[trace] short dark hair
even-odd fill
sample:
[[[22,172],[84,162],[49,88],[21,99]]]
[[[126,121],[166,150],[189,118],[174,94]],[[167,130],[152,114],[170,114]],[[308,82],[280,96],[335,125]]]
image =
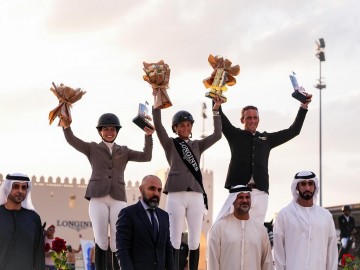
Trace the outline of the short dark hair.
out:
[[[242,108],[241,113],[241,119],[245,118],[244,117],[244,115],[245,111],[250,110],[254,110],[258,111],[258,108],[252,105],[247,105],[249,106],[244,106],[246,107]]]

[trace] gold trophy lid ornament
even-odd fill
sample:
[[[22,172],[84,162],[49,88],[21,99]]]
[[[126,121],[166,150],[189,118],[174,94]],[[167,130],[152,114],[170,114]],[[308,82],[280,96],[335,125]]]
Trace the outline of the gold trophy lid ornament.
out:
[[[165,64],[163,60],[158,61],[160,62],[154,63],[149,63],[143,62],[143,69],[147,75],[143,75],[143,79],[148,82],[151,86],[153,90],[154,102],[154,109],[163,109],[172,106],[172,104],[168,95],[167,92],[170,76],[170,70],[169,65]]]
[[[216,96],[218,96],[226,102],[227,98],[221,93],[228,90],[226,86],[232,86],[236,84],[236,79],[233,77],[236,76],[240,73],[240,65],[233,66],[231,61],[218,56],[213,56],[211,53],[208,58],[208,61],[214,70],[209,78],[204,79],[203,82],[206,88],[210,88],[210,91],[205,94],[206,97],[213,98]]]
[[[72,121],[70,109],[73,103],[77,102],[86,92],[80,88],[74,89],[63,84],[62,83],[57,87],[53,81],[52,85],[54,85],[50,89],[55,95],[58,99],[59,103],[57,107],[49,113],[49,124],[51,125],[57,116],[60,119],[58,125],[65,128],[69,127]]]

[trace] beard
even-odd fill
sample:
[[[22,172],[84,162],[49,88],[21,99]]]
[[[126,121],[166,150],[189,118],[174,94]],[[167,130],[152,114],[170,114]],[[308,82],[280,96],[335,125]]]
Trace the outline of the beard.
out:
[[[234,211],[240,214],[248,213],[250,209],[250,204],[244,203],[241,204],[236,206],[234,204]]]
[[[307,201],[312,199],[314,195],[314,192],[307,191],[301,192],[299,190],[299,195],[302,199],[307,200]]]
[[[250,205],[248,204],[241,204],[240,207],[241,211],[244,212],[248,212],[250,209]]]
[[[154,208],[158,207],[160,199],[159,197],[155,195],[150,198],[149,198],[146,196],[145,191],[142,191],[142,196],[143,200],[150,208]]]
[[[10,194],[8,196],[8,200],[9,200],[16,204],[20,204],[24,201],[26,196],[17,194],[14,195]]]

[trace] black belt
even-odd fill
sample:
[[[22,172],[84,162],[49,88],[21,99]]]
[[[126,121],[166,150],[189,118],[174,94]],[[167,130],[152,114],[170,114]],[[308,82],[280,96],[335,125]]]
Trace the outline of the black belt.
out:
[[[247,186],[248,187],[252,189],[257,189],[257,187],[255,183],[248,183]]]

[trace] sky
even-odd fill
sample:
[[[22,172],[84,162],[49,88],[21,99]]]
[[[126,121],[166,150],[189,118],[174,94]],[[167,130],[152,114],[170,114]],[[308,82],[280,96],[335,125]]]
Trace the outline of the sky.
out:
[[[82,89],[87,92],[72,108],[72,127],[74,134],[85,141],[101,141],[95,127],[100,114],[110,112],[118,114],[122,127],[116,142],[140,151],[144,144],[144,132],[131,122],[137,113],[138,103],[146,101],[153,103],[151,87],[143,80],[143,62],[165,61],[172,70],[168,92],[173,106],[162,111],[164,125],[171,135],[171,117],[179,110],[188,110],[194,116],[193,139],[199,139],[204,129],[206,134],[212,134],[211,100],[205,97],[206,90],[202,82],[213,71],[207,60],[209,54],[224,56],[242,69],[236,78],[237,82],[224,93],[228,100],[223,106],[223,111],[235,126],[242,127],[239,119],[241,107],[252,104],[259,108],[260,122],[258,130],[272,132],[289,127],[294,120],[300,103],[291,97],[292,87],[288,76],[292,71],[296,72],[299,82],[313,97],[301,134],[292,140],[272,150],[269,163],[270,193],[267,220],[291,201],[290,184],[296,172],[310,170],[320,174],[320,103],[322,115],[322,205],[326,206],[359,203],[360,145],[356,134],[360,133],[358,118],[360,111],[360,97],[358,79],[360,52],[360,23],[358,19],[359,1],[326,0],[296,1],[190,0],[138,0],[71,1],[55,0],[16,0],[0,2],[0,118],[0,173],[22,172],[32,176],[82,178],[88,179],[92,171],[87,158],[67,144],[56,120],[49,126],[48,113],[57,106],[58,100],[50,90],[52,82]],[[228,144],[224,137],[204,153],[204,168],[214,171],[215,202],[213,211],[216,215],[227,195],[224,185],[230,156]],[[146,175],[168,167],[163,150],[155,134],[153,158],[150,163],[129,162],[125,174],[125,180],[136,182]],[[315,41],[324,37],[326,61],[322,63],[321,70],[326,86],[321,93],[314,87],[320,75]],[[203,122],[201,111],[203,102],[207,105],[207,119]]]

